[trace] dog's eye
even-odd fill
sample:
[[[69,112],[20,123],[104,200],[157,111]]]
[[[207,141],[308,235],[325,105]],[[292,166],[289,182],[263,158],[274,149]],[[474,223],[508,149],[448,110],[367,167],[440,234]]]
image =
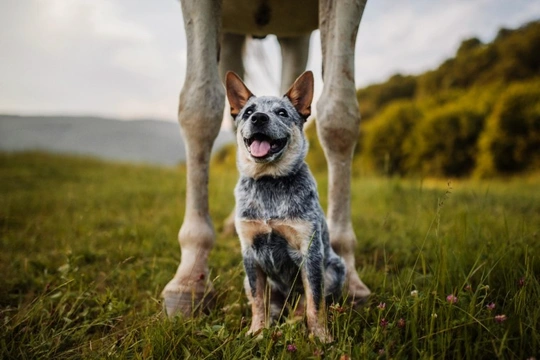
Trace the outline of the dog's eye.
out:
[[[288,114],[286,110],[284,109],[279,109],[277,112],[278,115],[282,117],[288,117]]]
[[[243,119],[246,119],[254,113],[254,109],[251,107],[247,109],[246,109],[243,115]]]

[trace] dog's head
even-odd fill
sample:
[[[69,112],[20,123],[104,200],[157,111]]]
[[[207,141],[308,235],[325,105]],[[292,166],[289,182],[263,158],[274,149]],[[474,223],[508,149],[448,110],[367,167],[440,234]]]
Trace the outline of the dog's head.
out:
[[[238,156],[239,171],[248,176],[256,178],[269,175],[274,177],[288,175],[304,158],[307,151],[307,143],[303,134],[303,126],[311,112],[311,103],[313,95],[313,74],[309,71],[301,75],[282,98],[266,96],[255,97],[238,76],[232,72],[228,72],[226,78],[227,95],[231,108],[230,113],[234,117],[237,130]]]

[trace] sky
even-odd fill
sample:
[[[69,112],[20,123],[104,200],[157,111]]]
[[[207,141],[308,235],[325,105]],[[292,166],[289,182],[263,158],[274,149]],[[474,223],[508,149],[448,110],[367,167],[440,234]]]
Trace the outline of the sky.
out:
[[[151,118],[175,121],[179,94],[185,77],[186,45],[180,3],[174,0],[0,0],[0,113],[48,115],[52,114],[95,115],[127,119]],[[369,0],[365,9],[357,39],[355,73],[357,87],[383,81],[395,73],[416,74],[436,67],[445,59],[453,55],[462,40],[475,36],[486,42],[491,41],[501,27],[515,28],[529,21],[540,19],[540,0]],[[280,56],[275,38],[269,37],[262,41],[253,41],[248,49],[247,84],[255,94],[278,95],[278,74],[280,70]],[[308,68],[316,74],[316,95],[321,91],[319,33],[312,34]]]

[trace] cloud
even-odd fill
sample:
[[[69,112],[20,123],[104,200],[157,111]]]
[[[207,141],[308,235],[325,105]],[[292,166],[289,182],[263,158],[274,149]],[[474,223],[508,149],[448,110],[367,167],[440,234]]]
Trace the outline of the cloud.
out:
[[[126,118],[141,117],[154,117],[175,120],[179,92],[185,77],[186,55],[186,44],[180,5],[177,0],[151,1],[116,0],[5,0],[0,3],[0,49],[0,112],[25,113],[92,113]],[[527,0],[439,0],[368,1],[360,27],[355,64],[357,86],[382,81],[394,73],[418,73],[435,67],[448,56],[452,56],[462,40],[476,35],[484,41],[490,41],[501,26],[513,28],[527,21],[540,18],[540,2]],[[269,36],[266,40],[254,42],[254,47],[248,50],[251,59],[247,65],[249,86],[258,94],[278,94],[281,64],[279,49],[275,38]],[[321,89],[320,67],[321,69],[320,36],[316,31],[312,37],[308,68],[315,71],[317,95]]]
[[[436,67],[445,59],[453,55],[462,40],[475,36],[479,37],[484,41],[491,41],[500,27],[505,26],[513,28],[540,17],[540,3],[526,0],[518,0],[511,2],[503,0],[445,0],[436,2],[428,0],[414,0],[403,1],[381,0],[374,2],[368,2],[364,14],[357,41],[356,80],[358,85],[364,86],[370,83],[382,81],[394,73],[419,73]]]
[[[162,18],[169,20],[168,27],[160,26],[158,19],[133,6],[127,1],[95,0],[32,0],[28,2],[9,2],[7,11],[0,11],[0,21],[8,20],[10,16],[21,21],[13,21],[8,25],[12,35],[0,34],[0,43],[3,47],[1,62],[9,66],[0,68],[0,76],[7,85],[0,87],[0,112],[42,113],[90,113],[126,117],[157,117],[175,119],[178,94],[184,77],[185,51],[181,51],[183,34],[180,5],[172,1],[159,10],[165,14]],[[178,38],[177,46],[172,46],[170,33]]]
[[[151,41],[153,37],[150,31],[139,24],[121,17],[121,7],[116,3],[106,0],[94,0],[90,1],[82,0],[38,0],[34,2],[41,10],[41,24],[49,31],[59,33],[71,32],[83,37],[87,36],[95,38],[108,39],[125,42],[144,42]]]

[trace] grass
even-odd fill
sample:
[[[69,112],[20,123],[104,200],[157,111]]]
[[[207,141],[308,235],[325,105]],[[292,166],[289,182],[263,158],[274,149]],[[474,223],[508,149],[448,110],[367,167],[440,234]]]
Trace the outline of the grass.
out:
[[[353,180],[352,215],[359,242],[356,251],[358,272],[375,294],[366,306],[354,310],[343,304],[334,306],[328,311],[329,327],[336,341],[325,345],[307,335],[305,323],[291,318],[267,330],[260,339],[245,336],[250,320],[250,311],[242,287],[243,274],[238,239],[219,235],[211,259],[211,278],[218,294],[216,307],[208,314],[193,318],[164,319],[159,293],[174,273],[180,259],[176,237],[184,212],[185,170],[102,162],[91,159],[27,153],[0,155],[0,358],[41,359],[122,358],[266,359],[313,358],[343,359],[410,358],[526,359],[540,355],[540,289],[539,278],[540,182],[538,177],[483,182],[465,181],[432,181],[367,178]],[[221,169],[211,174],[210,190],[211,212],[218,228],[232,208],[236,171]],[[323,206],[326,198],[326,177],[318,176]]]

